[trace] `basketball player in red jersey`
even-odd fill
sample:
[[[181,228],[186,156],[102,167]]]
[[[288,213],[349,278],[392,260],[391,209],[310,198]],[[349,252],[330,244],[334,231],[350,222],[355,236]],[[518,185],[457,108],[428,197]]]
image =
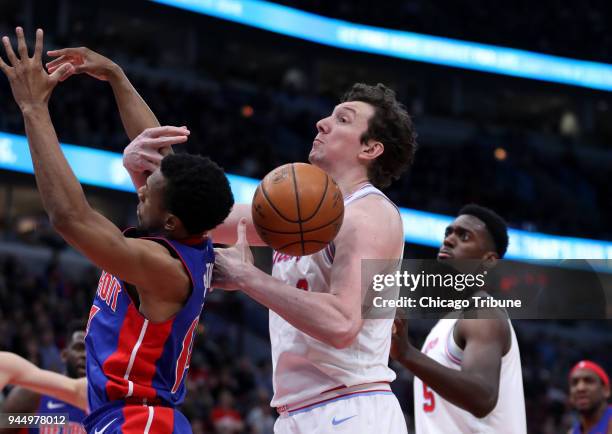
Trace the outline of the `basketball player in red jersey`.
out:
[[[43,31],[37,29],[34,56],[29,57],[23,30],[16,28],[18,55],[14,52],[8,37],[2,38],[8,62],[0,61],[0,69],[8,77],[14,98],[23,115],[37,183],[43,204],[55,229],[70,244],[104,270],[90,311],[86,338],[89,414],[84,422],[87,432],[124,433],[139,431],[161,433],[191,433],[188,421],[176,408],[183,401],[185,393],[184,378],[189,362],[193,337],[210,283],[214,258],[212,241],[204,235],[227,217],[233,203],[229,182],[220,168],[208,159],[189,155],[172,155],[162,159],[160,168],[151,174],[138,192],[138,214],[141,230],[122,233],[115,225],[89,206],[82,189],[62,153],[48,110],[48,100],[61,77],[74,71],[75,65],[65,63],[49,75],[42,66]],[[117,86],[126,84],[118,74]]]

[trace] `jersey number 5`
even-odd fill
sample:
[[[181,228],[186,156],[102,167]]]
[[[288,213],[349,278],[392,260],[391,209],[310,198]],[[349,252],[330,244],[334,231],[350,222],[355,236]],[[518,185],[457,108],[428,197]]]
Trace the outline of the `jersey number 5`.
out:
[[[423,406],[423,411],[426,413],[430,413],[434,411],[435,407],[435,396],[432,390],[424,383],[423,384],[423,397],[424,401]]]

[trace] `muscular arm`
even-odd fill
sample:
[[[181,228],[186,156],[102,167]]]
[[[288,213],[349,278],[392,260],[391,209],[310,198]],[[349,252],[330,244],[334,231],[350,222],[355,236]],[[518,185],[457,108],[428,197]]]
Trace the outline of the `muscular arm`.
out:
[[[330,293],[309,292],[294,288],[295,282],[282,282],[251,266],[240,278],[242,282],[241,287],[246,294],[275,312],[301,331],[323,342],[338,348],[344,348],[351,344],[362,327],[361,306],[362,299],[361,280],[361,258],[380,259],[396,259],[400,256],[403,244],[401,233],[401,222],[396,210],[383,199],[375,196],[368,196],[347,207],[343,224],[339,234],[334,242],[336,247],[330,282]]]
[[[498,399],[501,359],[508,344],[510,334],[507,321],[496,319],[487,319],[469,320],[463,319],[456,322],[457,333],[465,342],[465,346],[460,371],[448,368],[435,361],[411,345],[396,359],[403,365],[410,370],[433,390],[448,401],[480,418],[485,417],[494,409]],[[471,393],[465,393],[467,389]]]
[[[12,390],[2,408],[3,413],[31,413],[37,410],[41,393],[48,395],[87,411],[88,407],[87,400],[87,378],[75,379],[54,372],[41,369],[22,357],[12,353],[0,352],[0,385],[9,384],[20,386]]]
[[[82,188],[62,153],[46,107],[34,107],[24,112],[25,125],[37,183],[43,205],[49,216],[54,227],[66,241],[80,251],[94,263],[108,272],[135,285],[140,289],[162,293],[178,286],[180,294],[169,294],[171,299],[181,299],[187,293],[189,284],[188,278],[179,261],[172,258],[163,247],[152,241],[125,238],[116,226],[103,216],[92,209],[86,201]]]

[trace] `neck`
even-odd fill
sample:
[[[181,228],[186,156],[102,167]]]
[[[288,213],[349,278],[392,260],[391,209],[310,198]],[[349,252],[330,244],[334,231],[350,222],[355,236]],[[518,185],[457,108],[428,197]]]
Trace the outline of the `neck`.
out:
[[[346,173],[338,176],[331,175],[337,183],[341,190],[344,197],[350,195],[362,187],[370,182],[368,178],[363,174],[354,174]]]
[[[586,413],[580,413],[580,422],[583,433],[588,433],[600,420],[605,412],[607,408],[607,401],[603,401],[598,408],[597,406],[593,411]]]

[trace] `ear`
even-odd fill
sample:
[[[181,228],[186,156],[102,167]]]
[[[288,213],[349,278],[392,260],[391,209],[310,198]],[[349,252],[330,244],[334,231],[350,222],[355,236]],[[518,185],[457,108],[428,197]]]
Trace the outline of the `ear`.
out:
[[[60,355],[62,362],[66,363],[67,361],[68,356],[68,352],[67,348],[64,348],[60,353]]]
[[[174,214],[168,213],[165,219],[164,226],[165,233],[166,232],[173,232],[177,230],[181,224],[180,220]]]
[[[382,142],[373,140],[370,140],[366,143],[362,143],[362,147],[359,154],[359,158],[365,160],[373,160],[379,157],[384,151],[384,146]]]
[[[604,396],[606,399],[607,401],[610,397],[610,386],[608,386],[604,385]]]
[[[482,263],[485,269],[491,269],[496,266],[499,259],[500,259],[498,253],[493,251],[489,251],[483,255],[482,259]]]

